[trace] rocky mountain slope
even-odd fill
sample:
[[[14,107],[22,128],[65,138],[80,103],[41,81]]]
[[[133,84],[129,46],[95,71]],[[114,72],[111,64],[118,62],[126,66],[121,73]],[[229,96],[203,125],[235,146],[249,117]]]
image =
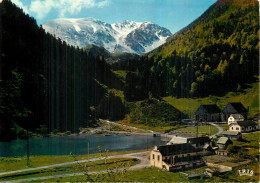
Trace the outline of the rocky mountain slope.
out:
[[[58,19],[50,21],[44,24],[43,27],[46,31],[56,36],[65,41],[69,44],[76,46],[83,47],[93,44],[98,46],[102,46],[110,52],[114,53],[117,52],[127,52],[140,54],[148,52],[156,48],[166,42],[166,40],[172,36],[171,32],[169,30],[151,22],[141,22],[125,21],[122,23],[109,24],[92,18],[82,18],[78,19]]]

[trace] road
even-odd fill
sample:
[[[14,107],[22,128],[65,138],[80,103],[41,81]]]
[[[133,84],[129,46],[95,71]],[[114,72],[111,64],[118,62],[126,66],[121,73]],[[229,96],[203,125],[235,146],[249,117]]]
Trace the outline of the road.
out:
[[[211,125],[216,126],[214,127],[218,128],[219,131],[215,134],[211,135],[210,138],[214,138],[215,136],[219,135],[223,132],[223,128],[217,124],[213,123],[208,123]]]
[[[140,160],[140,163],[135,165],[128,168],[127,169],[131,170],[138,169],[150,166],[149,164],[149,160],[147,158],[147,154],[151,151],[146,151],[142,152],[133,153],[118,155],[108,156],[107,159],[116,158],[135,158]],[[38,170],[43,169],[56,167],[70,165],[74,164],[87,162],[100,160],[105,158],[93,158],[91,159],[85,160],[81,160],[77,162],[76,161],[63,163],[56,164],[44,166],[33,168],[24,169],[20,170],[5,172],[0,173],[0,176],[6,175],[10,175],[20,173],[24,173],[30,171]],[[25,182],[37,180],[42,180],[54,178],[65,177],[81,175],[84,175],[84,172],[79,172],[81,173],[76,173],[64,174],[47,176],[39,177],[28,178],[24,179],[20,179],[8,181],[4,181],[5,183],[18,182]],[[103,173],[107,171],[108,170],[104,170],[102,171],[94,171],[88,172],[88,174]],[[124,169],[119,169],[119,171],[122,170]],[[4,183],[2,182],[0,182],[0,183]]]

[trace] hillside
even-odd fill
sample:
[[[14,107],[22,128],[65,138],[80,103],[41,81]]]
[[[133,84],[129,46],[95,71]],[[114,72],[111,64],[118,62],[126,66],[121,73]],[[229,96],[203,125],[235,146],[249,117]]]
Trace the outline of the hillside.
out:
[[[120,63],[121,62],[125,62],[131,60],[135,60],[139,58],[140,56],[134,53],[121,52],[115,53],[111,53],[104,48],[105,47],[99,46],[97,46],[92,44],[88,46],[83,48],[83,50],[89,54],[90,53],[92,53],[94,56],[99,55],[99,56],[103,56],[106,62],[110,64]]]
[[[0,115],[1,119],[0,128],[0,140],[6,140],[13,138],[17,135],[24,136],[26,132],[24,129],[34,131],[38,128],[46,128],[48,132],[58,131],[62,132],[66,131],[77,132],[81,126],[90,126],[95,124],[95,120],[99,117],[96,111],[100,103],[107,93],[109,88],[123,90],[124,84],[110,69],[109,65],[105,63],[104,59],[97,55],[89,54],[80,49],[68,45],[64,42],[47,33],[40,26],[39,28],[34,19],[26,15],[9,0],[5,0],[0,3],[0,18],[1,22],[0,39],[2,45],[0,52],[1,65],[0,84]],[[114,102],[112,93],[112,102]],[[120,104],[121,100],[116,103]]]
[[[164,97],[163,100],[169,104],[175,107],[180,111],[187,115],[191,118],[193,118],[195,112],[201,104],[215,104],[221,109],[223,109],[225,105],[229,102],[240,102],[247,108],[249,108],[249,112],[248,117],[250,118],[254,118],[257,113],[258,115],[260,110],[259,105],[259,84],[258,82],[256,83],[250,84],[247,89],[240,90],[239,92],[229,92],[225,95],[221,97],[216,96],[212,96],[200,98],[190,99],[192,98],[179,98],[168,96],[169,97]]]
[[[255,76],[258,75],[259,62],[258,51],[259,46],[258,35],[260,34],[259,29],[259,8],[257,0],[219,0],[213,5],[199,18],[185,28],[174,35],[168,42],[143,57],[148,61],[142,61],[136,69],[139,71],[138,80],[145,80],[149,79],[145,90],[150,91],[155,96],[196,97],[201,97],[211,95],[223,95],[227,92],[231,91],[235,91],[240,88],[246,87],[246,83],[250,83],[255,81]],[[142,90],[144,90],[143,86],[138,86]]]

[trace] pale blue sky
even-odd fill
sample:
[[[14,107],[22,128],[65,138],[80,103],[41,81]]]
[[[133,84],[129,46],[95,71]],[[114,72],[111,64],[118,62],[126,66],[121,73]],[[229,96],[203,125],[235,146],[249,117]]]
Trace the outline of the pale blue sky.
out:
[[[24,9],[25,12],[34,17],[39,25],[56,18],[78,18],[91,17],[109,23],[115,23],[122,22],[125,20],[130,20],[138,22],[150,21],[167,28],[173,33],[175,33],[189,24],[197,18],[217,1],[215,0],[12,0],[15,4]]]

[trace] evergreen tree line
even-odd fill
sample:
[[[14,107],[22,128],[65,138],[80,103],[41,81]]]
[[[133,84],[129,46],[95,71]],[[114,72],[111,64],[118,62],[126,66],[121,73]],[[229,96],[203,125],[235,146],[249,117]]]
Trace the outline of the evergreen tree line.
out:
[[[121,81],[111,72],[110,68],[103,58],[90,53],[88,54],[81,49],[68,45],[64,42],[46,32],[36,24],[36,20],[26,15],[9,0],[3,0],[0,4],[0,29],[1,41],[0,60],[0,85],[1,89],[0,102],[0,113],[1,117],[0,130],[0,139],[6,139],[14,137],[18,126],[28,130],[33,131],[42,125],[46,126],[49,132],[58,131],[66,131],[77,132],[79,127],[95,125],[95,120],[98,116],[95,110],[106,92],[107,92],[103,85],[113,88],[122,89],[123,85]]]

